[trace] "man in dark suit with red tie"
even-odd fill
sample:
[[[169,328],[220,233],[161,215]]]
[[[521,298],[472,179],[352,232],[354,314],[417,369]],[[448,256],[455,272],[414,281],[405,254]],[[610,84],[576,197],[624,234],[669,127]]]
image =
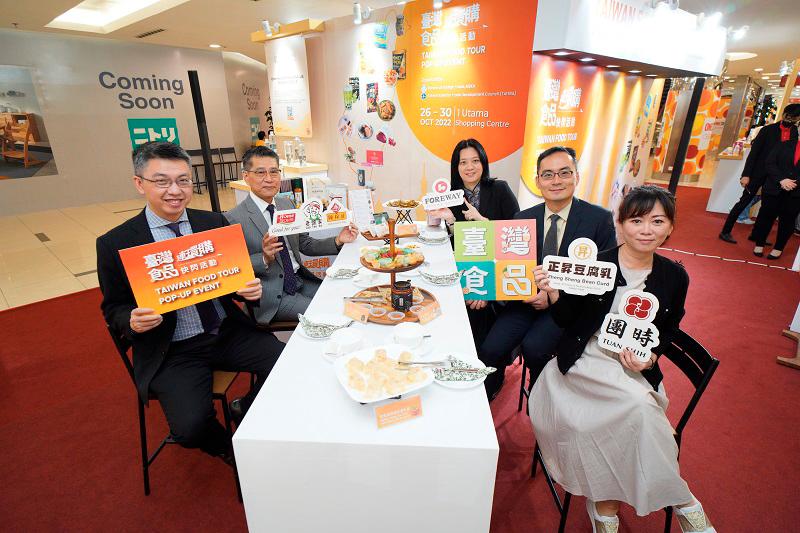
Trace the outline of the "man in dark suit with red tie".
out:
[[[731,210],[719,235],[720,239],[733,244],[737,242],[733,237],[731,232],[737,219],[742,212],[749,204],[762,187],[767,176],[767,159],[771,152],[784,141],[797,141],[798,137],[797,125],[800,120],[800,104],[789,104],[785,108],[780,122],[764,126],[760,130],[753,142],[745,163],[740,180],[743,190],[741,197]]]
[[[224,216],[218,213],[187,209],[192,196],[191,163],[188,154],[179,146],[166,142],[150,142],[139,146],[133,155],[134,174],[132,182],[148,203],[142,212],[97,239],[98,278],[103,297],[101,308],[107,323],[118,334],[126,336],[132,344],[134,376],[138,392],[144,402],[153,394],[162,406],[174,440],[185,447],[198,448],[231,464],[233,460],[230,436],[217,419],[212,400],[212,374],[214,370],[245,371],[256,373],[256,384],[248,395],[240,400],[242,411],[246,411],[280,354],[283,344],[270,333],[257,330],[251,319],[234,303],[233,298],[258,303],[262,290],[260,282],[255,278],[234,295],[227,295],[161,315],[150,309],[138,307],[118,252],[123,249],[229,225]]]
[[[577,168],[576,152],[571,148],[556,146],[543,151],[538,157],[536,182],[541,192],[544,202],[518,213],[514,219],[536,219],[537,255],[538,265],[546,255],[567,256],[569,244],[578,237],[594,240],[599,252],[616,246],[616,235],[611,213],[607,210],[574,197],[575,190],[580,178]],[[505,367],[509,364],[514,348],[521,345],[524,360],[531,373],[531,384],[535,381],[550,358],[561,335],[561,330],[551,318],[546,292],[541,291],[528,300],[507,302],[479,351],[479,357],[486,365],[497,368],[497,372],[488,376],[484,383],[490,400],[496,396],[503,384]]]

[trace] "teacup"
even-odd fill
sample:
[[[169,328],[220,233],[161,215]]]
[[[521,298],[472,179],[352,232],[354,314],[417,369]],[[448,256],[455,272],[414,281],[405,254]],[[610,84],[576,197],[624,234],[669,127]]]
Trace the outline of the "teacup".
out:
[[[393,340],[397,343],[412,349],[419,347],[422,343],[424,338],[424,328],[419,324],[415,322],[406,322],[396,325],[393,329]]]
[[[369,285],[378,283],[380,280],[380,273],[375,272],[361,267],[358,274],[355,279],[361,283],[367,284]]]
[[[330,339],[325,350],[332,355],[339,356],[358,350],[361,346],[363,339],[363,333],[357,329],[347,328],[343,328],[335,331],[331,334]]]

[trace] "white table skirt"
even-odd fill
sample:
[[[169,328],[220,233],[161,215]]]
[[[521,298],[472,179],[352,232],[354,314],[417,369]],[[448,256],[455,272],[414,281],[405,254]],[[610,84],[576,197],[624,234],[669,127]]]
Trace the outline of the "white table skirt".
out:
[[[331,364],[320,355],[325,341],[312,341],[295,332],[233,439],[249,530],[269,532],[377,532],[487,532],[489,527],[499,446],[483,386],[467,390],[446,389],[434,383],[419,392],[422,402],[423,417],[378,430],[373,407],[383,404],[361,405],[351,400],[336,379]],[[423,327],[432,335],[433,355],[442,348],[476,356],[460,286],[436,287],[415,276],[413,283],[434,293],[444,314]],[[343,313],[343,297],[353,295],[358,289],[351,281],[325,279],[308,311]],[[456,267],[450,244],[424,246],[425,259],[435,267]],[[388,342],[393,328],[369,323],[350,326],[361,330],[372,345]],[[359,248],[369,243],[361,237],[354,243],[344,246],[333,267],[359,265]]]

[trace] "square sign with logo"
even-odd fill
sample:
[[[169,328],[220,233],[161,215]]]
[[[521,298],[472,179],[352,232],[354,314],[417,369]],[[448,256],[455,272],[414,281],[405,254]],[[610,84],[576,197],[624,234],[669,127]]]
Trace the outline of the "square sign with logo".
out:
[[[142,119],[127,119],[130,138],[134,150],[140,145],[152,141],[167,141],[175,144],[180,145],[176,120],[175,118],[148,118]]]
[[[456,222],[454,229],[455,254],[458,270],[462,271],[461,284],[464,298],[468,300],[523,300],[532,297],[536,292],[533,271],[536,265],[536,220],[506,220],[500,221]]]

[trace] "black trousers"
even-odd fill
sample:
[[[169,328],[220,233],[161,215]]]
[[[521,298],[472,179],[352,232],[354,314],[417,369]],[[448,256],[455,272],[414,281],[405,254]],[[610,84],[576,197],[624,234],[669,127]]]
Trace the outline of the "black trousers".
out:
[[[737,219],[745,208],[749,205],[750,201],[755,197],[756,192],[751,192],[749,188],[745,187],[740,198],[735,205],[734,205],[725,221],[724,225],[722,229],[722,233],[731,233]]]
[[[476,351],[480,351],[482,345],[487,337],[497,318],[497,315],[494,302],[488,302],[487,306],[479,310],[474,310],[467,307],[467,313],[470,324]]]
[[[217,419],[212,398],[213,370],[254,372],[257,378],[255,385],[248,395],[242,399],[242,406],[245,411],[249,408],[258,391],[277,360],[284,346],[272,333],[260,331],[231,319],[225,319],[217,335],[203,334],[181,341],[172,343],[164,362],[150,384],[150,389],[162,406],[172,435],[176,442],[187,448],[199,448],[213,456],[230,450],[231,443],[230,436]]]
[[[486,365],[497,368],[497,372],[489,375],[484,383],[487,395],[491,399],[503,385],[505,368],[512,362],[514,349],[521,345],[524,363],[530,369],[532,383],[536,380],[553,354],[562,331],[553,320],[549,310],[536,310],[530,305],[516,300],[506,305],[499,313],[497,320],[491,329],[479,352],[479,357]]]
[[[768,235],[776,218],[778,219],[778,227],[776,239],[772,249],[782,251],[794,231],[795,221],[800,211],[800,197],[792,196],[788,193],[781,193],[777,195],[762,195],[762,205],[753,228],[753,237],[757,246],[764,246]]]

